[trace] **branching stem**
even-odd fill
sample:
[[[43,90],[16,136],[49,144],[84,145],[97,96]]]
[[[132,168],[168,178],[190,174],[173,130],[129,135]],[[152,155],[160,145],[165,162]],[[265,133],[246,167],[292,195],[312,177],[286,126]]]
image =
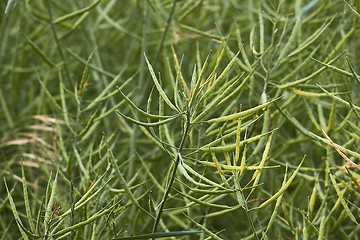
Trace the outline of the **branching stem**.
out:
[[[180,162],[181,157],[180,155],[183,148],[183,146],[190,128],[190,114],[186,113],[186,121],[185,123],[183,135],[177,152],[176,160],[173,167],[170,179],[164,194],[158,210],[153,228],[153,234],[157,230],[165,204],[171,189],[174,182],[177,170],[177,168]]]

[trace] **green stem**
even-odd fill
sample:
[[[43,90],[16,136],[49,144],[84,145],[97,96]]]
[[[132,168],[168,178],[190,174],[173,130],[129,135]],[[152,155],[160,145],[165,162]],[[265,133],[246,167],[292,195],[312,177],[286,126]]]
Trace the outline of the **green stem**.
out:
[[[171,21],[173,17],[174,11],[175,13],[175,8],[177,0],[173,0],[173,3],[167,20],[165,29],[163,34],[162,37],[159,47],[158,47],[155,59],[155,66],[157,66],[159,57],[164,45],[167,33],[168,33]]]
[[[155,233],[158,227],[165,204],[171,189],[174,182],[177,170],[177,168],[180,162],[180,155],[183,148],[184,143],[190,127],[190,115],[186,113],[186,120],[184,128],[184,132],[178,149],[175,164],[174,162],[174,167],[172,171],[170,179],[166,189],[162,200],[159,207],[153,228],[153,233]]]
[[[68,68],[67,61],[65,61],[65,57],[62,49],[63,49],[59,38],[57,32],[55,24],[53,18],[53,14],[50,0],[47,1],[48,12],[49,10],[50,23],[51,27],[54,37],[56,45],[57,46],[60,57],[63,62],[64,66],[65,73],[68,81],[69,81],[73,84],[72,78],[71,77],[70,72]]]

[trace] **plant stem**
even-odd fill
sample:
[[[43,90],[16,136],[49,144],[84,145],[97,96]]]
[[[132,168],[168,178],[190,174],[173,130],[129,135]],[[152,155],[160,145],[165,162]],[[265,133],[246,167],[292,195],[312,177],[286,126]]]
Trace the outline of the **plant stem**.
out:
[[[156,232],[158,226],[162,215],[165,204],[173,184],[175,179],[175,177],[177,170],[181,157],[180,155],[183,148],[184,143],[190,127],[190,115],[186,113],[186,120],[184,128],[184,132],[178,149],[175,164],[174,162],[174,167],[172,171],[170,179],[163,197],[158,210],[153,228],[153,233]]]

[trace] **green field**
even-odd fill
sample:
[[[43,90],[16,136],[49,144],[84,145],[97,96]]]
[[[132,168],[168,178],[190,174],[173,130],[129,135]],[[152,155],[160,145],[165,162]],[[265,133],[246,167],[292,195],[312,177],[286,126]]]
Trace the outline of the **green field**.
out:
[[[45,1],[22,0],[3,0],[0,9],[0,239],[253,239],[257,240],[290,239],[360,239],[360,24],[360,1],[350,0],[121,0]]]

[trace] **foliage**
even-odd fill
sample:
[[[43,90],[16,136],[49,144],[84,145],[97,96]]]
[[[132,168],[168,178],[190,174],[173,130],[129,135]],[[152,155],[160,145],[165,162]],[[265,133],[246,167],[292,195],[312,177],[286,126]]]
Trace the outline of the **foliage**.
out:
[[[356,1],[285,1],[273,0],[251,1],[220,0],[76,1],[24,1],[8,0],[1,8],[0,87],[0,134],[1,174],[4,183],[0,185],[0,231],[2,239],[103,239],[344,239],[359,239],[359,196],[360,91],[358,30],[360,2]]]

